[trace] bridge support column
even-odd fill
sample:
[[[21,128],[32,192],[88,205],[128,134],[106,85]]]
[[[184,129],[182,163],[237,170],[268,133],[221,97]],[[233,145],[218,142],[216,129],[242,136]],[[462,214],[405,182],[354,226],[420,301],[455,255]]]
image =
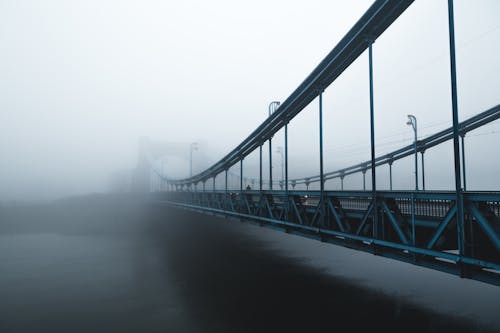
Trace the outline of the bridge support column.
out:
[[[373,213],[373,238],[378,238],[378,207],[376,193],[376,181],[375,158],[375,138],[374,115],[374,101],[373,94],[374,96],[373,85],[373,61],[372,48],[373,42],[371,39],[369,42],[369,69],[370,103],[370,127],[371,149],[371,167],[372,189],[372,198],[374,206]]]
[[[466,171],[465,158],[465,154],[464,141],[465,133],[462,133],[461,135],[461,139],[462,157],[462,164],[463,182],[463,189],[465,192],[466,188]]]
[[[392,166],[393,162],[392,159],[389,163],[389,174],[390,188],[391,192],[393,189],[392,174]]]
[[[285,211],[285,218],[288,222],[289,216],[289,206],[290,208],[289,201],[289,195],[288,190],[289,192],[288,179],[288,119],[285,125],[285,185],[286,200]]]
[[[244,191],[243,190],[243,158],[241,158],[240,163],[240,192]]]
[[[272,190],[273,188],[272,171],[272,138],[270,138],[269,141],[269,190],[273,191]]]
[[[424,192],[425,190],[425,169],[424,158],[425,150],[422,150],[421,152],[421,156],[422,172],[422,188]]]
[[[457,221],[458,245],[459,255],[462,256],[466,255],[465,250],[464,241],[465,237],[464,232],[464,210],[462,189],[461,184],[461,172],[459,144],[459,130],[458,107],[457,94],[456,71],[455,43],[454,24],[454,17],[453,0],[448,0],[449,39],[450,55],[451,92],[452,102],[453,139],[454,154],[455,176],[456,201],[457,205],[456,219]],[[460,272],[462,276],[466,273],[462,264]]]
[[[224,199],[225,203],[225,209],[227,209],[228,199],[228,171],[226,168],[225,173],[225,201]]]
[[[363,176],[363,190],[366,191],[366,177],[365,179],[366,174],[366,170],[365,168],[362,172]]]
[[[325,215],[324,194],[324,181],[323,158],[323,130],[322,107],[323,101],[322,97],[323,91],[319,92],[319,143],[320,165],[320,202],[319,200],[320,208],[320,218],[319,222],[318,231],[324,224]]]
[[[263,184],[262,177],[262,143],[259,147],[259,191],[262,191]]]

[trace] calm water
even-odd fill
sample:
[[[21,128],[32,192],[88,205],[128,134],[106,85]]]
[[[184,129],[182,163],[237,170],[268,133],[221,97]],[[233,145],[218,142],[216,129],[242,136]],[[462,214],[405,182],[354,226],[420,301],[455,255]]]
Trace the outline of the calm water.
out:
[[[209,332],[314,331],[326,328],[339,331],[432,332],[457,332],[500,331],[500,288],[389,260],[252,225],[148,205],[128,197],[97,196],[64,200],[53,204],[10,207],[0,207],[0,332]]]

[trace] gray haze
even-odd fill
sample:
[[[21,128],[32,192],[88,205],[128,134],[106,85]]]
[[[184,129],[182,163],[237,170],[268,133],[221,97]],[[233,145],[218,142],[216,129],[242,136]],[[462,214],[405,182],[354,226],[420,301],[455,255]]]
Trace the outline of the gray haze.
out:
[[[139,137],[146,136],[153,140],[185,143],[201,141],[206,143],[204,150],[196,152],[194,170],[198,171],[221,158],[265,119],[269,102],[286,98],[334,46],[370,5],[372,1],[256,1],[245,3],[230,1],[126,1],[2,0],[0,6],[0,200],[43,199],[92,192],[107,192],[113,173],[134,168],[137,162]],[[411,143],[413,133],[406,124],[406,115],[412,113],[418,117],[421,138],[451,125],[447,16],[446,0],[417,0],[374,45],[375,104],[377,152],[383,153]],[[460,118],[464,119],[499,103],[500,2],[457,0],[455,4]],[[369,127],[367,55],[363,54],[325,93],[325,171],[369,159]],[[467,135],[466,140],[468,183],[470,190],[500,189],[499,121]],[[290,124],[290,178],[318,174],[317,105],[315,100]],[[429,189],[448,189],[453,185],[451,143],[426,153],[426,180]],[[395,188],[412,189],[412,159],[395,163]],[[170,177],[183,177],[188,175],[187,164],[170,166]],[[257,154],[246,161],[249,177],[256,176]],[[346,187],[359,188],[360,178],[346,179]],[[386,171],[378,170],[382,187],[387,187]],[[278,133],[275,140],[278,146],[283,133]],[[338,184],[333,180],[328,186],[335,188]]]

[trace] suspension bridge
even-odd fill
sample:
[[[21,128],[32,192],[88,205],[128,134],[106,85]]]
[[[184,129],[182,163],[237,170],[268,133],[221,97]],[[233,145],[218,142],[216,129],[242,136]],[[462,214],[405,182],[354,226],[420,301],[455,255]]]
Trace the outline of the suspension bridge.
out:
[[[383,256],[485,282],[500,285],[500,191],[467,191],[464,139],[467,133],[491,123],[500,117],[500,104],[459,122],[457,95],[453,0],[448,1],[451,101],[451,126],[413,143],[380,156],[375,155],[376,148],[374,118],[373,59],[372,44],[414,1],[377,0],[331,51],[282,104],[272,103],[266,120],[224,157],[203,171],[183,179],[174,179],[152,168],[164,184],[153,195],[155,202],[204,213],[239,219],[277,228],[290,233],[312,238]],[[359,56],[368,51],[368,68],[370,99],[370,159],[341,169],[325,172],[323,150],[323,93]],[[319,171],[307,177],[290,179],[288,172],[288,123],[313,101],[318,101],[319,121],[317,131],[319,154]],[[426,191],[424,155],[427,150],[451,141],[454,161],[454,191]],[[395,161],[415,156],[415,170],[417,170],[417,153],[421,153],[421,189],[416,171],[415,190],[409,191],[392,190],[392,166]],[[284,128],[283,170],[284,178],[277,182],[272,180],[272,140],[274,135]],[[245,185],[249,178],[244,176],[244,162],[246,157],[257,150],[259,155],[259,177],[251,182],[258,185],[251,189]],[[356,174],[363,174],[363,190],[344,190],[344,178]],[[230,168],[239,164],[239,190],[228,189],[228,176]],[[376,170],[387,168],[390,183],[389,190],[378,189]],[[325,190],[325,182],[330,179],[340,179],[340,190]],[[216,178],[224,175],[224,189],[216,187]],[[269,147],[268,165],[263,165],[263,157]],[[365,177],[368,172],[371,188],[367,189]],[[308,188],[312,184],[317,185],[314,190]],[[265,174],[268,166],[269,172],[267,180]],[[416,127],[411,118],[408,123]]]

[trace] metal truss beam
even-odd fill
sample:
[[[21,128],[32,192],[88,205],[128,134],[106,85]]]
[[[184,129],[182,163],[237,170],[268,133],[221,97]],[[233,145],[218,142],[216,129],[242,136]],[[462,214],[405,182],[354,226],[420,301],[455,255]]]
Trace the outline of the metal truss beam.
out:
[[[155,193],[157,202],[184,208],[257,222],[264,225],[278,226],[289,232],[323,240],[328,239],[333,243],[370,252],[389,257],[454,273],[464,277],[481,280],[500,285],[500,192],[464,192],[465,222],[471,228],[466,228],[466,252],[459,252],[456,231],[456,192],[431,192],[413,191],[401,192],[379,191],[375,193],[377,200],[373,200],[371,192],[359,191],[260,191],[241,191],[225,194],[225,191],[207,192],[175,192]],[[321,225],[319,216],[322,205],[327,209]],[[291,210],[286,214],[287,206]]]

